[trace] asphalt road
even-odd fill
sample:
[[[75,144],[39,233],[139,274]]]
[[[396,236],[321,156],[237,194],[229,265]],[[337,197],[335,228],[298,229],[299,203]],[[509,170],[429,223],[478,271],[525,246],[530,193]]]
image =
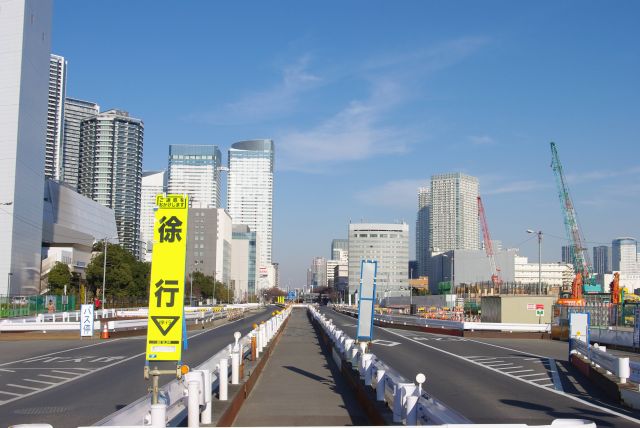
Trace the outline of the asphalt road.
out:
[[[505,339],[472,339],[395,329],[375,327],[371,351],[409,380],[415,379],[415,375],[420,372],[424,373],[427,379],[424,390],[475,423],[519,423],[533,425],[549,424],[556,418],[575,418],[592,420],[600,427],[627,427],[640,425],[640,412],[627,409],[607,399],[567,362],[568,352],[567,343],[547,340]],[[351,337],[356,337],[356,319],[336,312],[328,308],[321,308],[322,312]]]
[[[151,382],[143,379],[146,337],[140,336],[100,341],[96,340],[72,341],[33,340],[0,342],[0,427],[23,423],[49,423],[55,428],[71,428],[90,425],[146,394]],[[240,320],[189,332],[189,349],[183,352],[183,363],[193,367],[203,362],[232,342],[234,331],[240,331],[243,335],[250,331],[252,323],[269,318],[272,307]],[[175,368],[175,363],[158,363],[159,368]],[[164,376],[160,384],[165,384],[173,379]]]

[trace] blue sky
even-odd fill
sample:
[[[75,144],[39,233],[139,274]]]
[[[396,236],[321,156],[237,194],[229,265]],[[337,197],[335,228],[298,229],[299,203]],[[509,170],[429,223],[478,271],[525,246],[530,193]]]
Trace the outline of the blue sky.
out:
[[[530,2],[496,1],[343,1],[297,2],[124,1],[98,2],[56,0],[54,7],[53,52],[65,56],[69,63],[67,95],[100,103],[102,108],[122,108],[145,121],[144,169],[166,168],[169,144],[218,144],[223,152],[236,140],[273,137],[276,145],[273,260],[281,263],[283,285],[300,286],[306,279],[305,271],[314,255],[328,256],[331,238],[345,237],[349,220],[384,221],[405,220],[414,232],[418,186],[428,184],[431,174],[460,171],[478,177],[492,236],[536,259],[537,243],[524,232],[528,228],[544,230],[543,260],[559,260],[565,234],[550,158],[549,141],[556,141],[587,242],[608,243],[617,236],[640,236],[640,49],[639,2],[561,1]]]

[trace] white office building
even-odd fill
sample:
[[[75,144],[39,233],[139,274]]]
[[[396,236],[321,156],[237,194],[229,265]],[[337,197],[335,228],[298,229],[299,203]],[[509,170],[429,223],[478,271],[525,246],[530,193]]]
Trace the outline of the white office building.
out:
[[[349,281],[349,293],[353,294],[359,288],[361,263],[362,260],[377,260],[377,297],[408,295],[409,227],[406,223],[391,224],[387,223],[351,223],[349,227],[349,233],[348,237],[349,245],[348,275]]]
[[[100,108],[98,104],[91,102],[67,97],[64,102],[64,126],[62,152],[62,167],[60,173],[60,181],[64,181],[67,185],[77,191],[78,187],[80,160],[80,141],[81,121],[93,117],[100,113]]]
[[[66,92],[67,61],[61,55],[50,54],[49,81],[48,102],[47,119],[47,129],[45,147],[45,177],[52,179],[59,180],[62,168],[64,127],[64,103]]]
[[[256,267],[257,253],[258,249],[256,233],[250,230],[249,226],[243,225],[232,225],[232,245],[231,268],[231,282],[239,300],[243,302],[250,301],[254,302],[257,301],[256,290],[256,285],[258,281],[258,273]]]
[[[3,237],[0,241],[0,295],[13,295],[36,294],[39,288],[42,235],[44,168],[44,145],[47,133],[48,86],[51,42],[52,4],[51,0],[11,0],[0,3],[0,152],[0,225]]]
[[[156,207],[156,195],[166,192],[166,175],[165,171],[146,171],[142,173],[141,196],[140,221],[140,233],[142,244],[142,251],[143,259],[150,262],[152,254],[154,234],[154,223]]]
[[[175,194],[189,194],[189,203],[191,208],[221,208],[221,186],[220,177],[221,153],[217,146],[213,145],[170,145],[169,150],[168,173],[168,193]]]
[[[622,237],[612,240],[612,262],[613,272],[620,272],[620,286],[625,287],[632,292],[640,288],[640,255],[638,252],[637,242],[635,238],[629,237]],[[605,291],[610,281],[605,281]]]
[[[439,252],[460,249],[476,250],[480,248],[479,242],[478,215],[478,204],[477,200],[479,189],[478,178],[459,173],[450,173],[432,176],[430,194],[431,205],[429,217],[429,248],[433,251]]]
[[[260,247],[260,258],[258,262],[261,281],[258,288],[269,288],[274,285],[268,279],[272,261],[273,189],[274,154],[274,144],[272,140],[250,140],[234,143],[228,151],[228,169],[227,198],[228,210],[234,224],[244,224],[257,233]]]

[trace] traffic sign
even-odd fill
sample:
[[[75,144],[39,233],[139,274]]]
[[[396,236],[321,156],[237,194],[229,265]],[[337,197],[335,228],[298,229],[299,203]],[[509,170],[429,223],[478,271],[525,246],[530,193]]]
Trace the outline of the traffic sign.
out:
[[[180,361],[181,357],[183,334],[183,316],[188,210],[188,197],[184,195],[157,195],[156,200],[157,210],[155,214],[153,252],[151,273],[146,354],[146,359],[152,361]]]
[[[536,316],[544,316],[544,309],[536,309]]]

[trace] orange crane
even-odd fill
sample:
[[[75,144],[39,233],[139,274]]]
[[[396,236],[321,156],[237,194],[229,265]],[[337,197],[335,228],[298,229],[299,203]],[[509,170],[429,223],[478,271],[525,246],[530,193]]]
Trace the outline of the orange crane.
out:
[[[480,196],[477,197],[478,209],[478,214],[482,228],[483,233],[484,245],[487,256],[490,260],[491,272],[491,280],[494,286],[500,285],[502,281],[500,274],[500,268],[497,266],[494,253],[491,239],[485,213],[484,207]]]

